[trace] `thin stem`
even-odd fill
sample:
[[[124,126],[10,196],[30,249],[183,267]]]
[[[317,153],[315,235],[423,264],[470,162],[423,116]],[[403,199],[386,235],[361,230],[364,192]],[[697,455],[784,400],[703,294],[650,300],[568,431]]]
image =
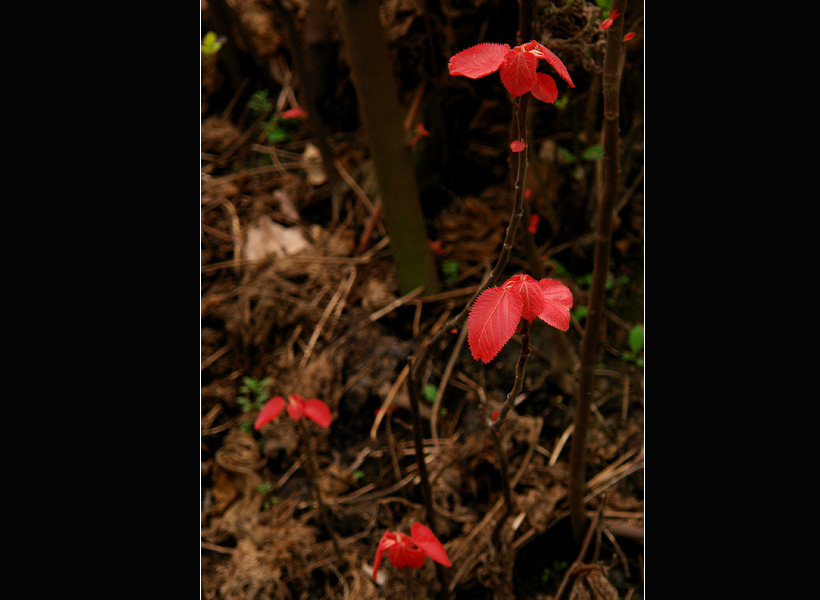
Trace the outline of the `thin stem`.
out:
[[[297,421],[301,437],[305,446],[308,460],[305,461],[307,474],[314,491],[321,516],[328,531],[335,551],[340,561],[344,562],[344,557],[341,551],[335,530],[332,527],[327,507],[324,501],[322,493],[318,484],[317,470],[310,434],[303,420]]]
[[[526,319],[522,319],[519,326],[519,333],[521,340],[521,350],[518,362],[516,366],[515,377],[513,388],[508,395],[500,411],[498,417],[493,424],[492,428],[493,434],[498,434],[505,422],[508,414],[514,404],[515,400],[523,388],[524,374],[526,363],[531,353],[531,349],[529,343],[529,323]]]
[[[622,43],[624,18],[617,18],[608,31],[603,73],[604,125],[603,155],[604,167],[604,184],[599,208],[594,255],[594,264],[585,330],[580,352],[580,371],[575,412],[575,425],[571,444],[569,486],[568,496],[573,535],[578,542],[585,528],[586,518],[583,501],[585,482],[586,442],[591,400],[592,379],[599,343],[603,319],[606,276],[609,268],[614,204],[617,191],[620,165],[618,149],[619,135],[619,92],[620,88],[619,65]],[[611,8],[623,14],[626,0],[615,0]]]
[[[514,384],[504,403],[498,416],[491,428],[491,433],[494,443],[501,473],[502,487],[506,510],[496,524],[493,534],[493,542],[498,545],[500,538],[500,532],[508,517],[515,512],[515,505],[510,484],[509,467],[502,429],[507,417],[523,387],[525,367],[531,352],[529,341],[529,323],[526,319],[522,319],[519,328],[521,340],[521,352],[516,367]]]
[[[454,328],[461,329],[476,298],[487,288],[495,285],[508,262],[513,246],[518,226],[523,214],[525,181],[528,164],[526,152],[522,151],[519,155],[514,193],[514,202],[503,245],[496,264],[459,314],[446,323],[430,340],[421,346],[407,377],[407,385],[411,408],[415,454],[426,512],[428,526],[438,537],[437,519],[424,454],[422,425],[420,416],[419,379],[420,374],[430,358],[430,350],[436,346],[443,336]],[[517,115],[518,137],[527,145],[526,117],[530,94],[528,93],[518,99],[516,111]],[[445,598],[448,587],[447,581],[449,577],[444,569],[436,562],[437,575],[442,585],[441,595]]]
[[[514,201],[502,248],[496,263],[485,280],[478,288],[459,314],[451,319],[433,335],[431,339],[423,345],[414,361],[414,365],[408,380],[408,384],[418,383],[420,374],[427,362],[430,352],[446,334],[454,328],[460,329],[468,317],[470,308],[477,297],[488,288],[495,285],[508,262],[523,213],[525,183],[528,163],[526,149],[518,154],[517,176],[514,188]],[[526,118],[530,95],[529,92],[518,99],[516,107],[518,138],[527,144]]]

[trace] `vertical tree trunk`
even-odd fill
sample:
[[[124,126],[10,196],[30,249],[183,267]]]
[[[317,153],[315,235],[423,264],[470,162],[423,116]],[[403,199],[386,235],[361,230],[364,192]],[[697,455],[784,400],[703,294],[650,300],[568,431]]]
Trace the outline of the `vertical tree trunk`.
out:
[[[386,39],[380,19],[377,0],[339,0],[338,5],[346,53],[358,99],[360,115],[367,134],[382,198],[386,228],[389,235],[401,293],[405,294],[420,286],[424,286],[426,294],[437,293],[440,287],[435,264],[427,242],[427,233],[419,198],[418,186],[403,128],[403,119]]]
[[[609,270],[614,202],[618,187],[619,171],[619,66],[622,43],[624,17],[618,17],[607,33],[603,75],[604,125],[603,156],[604,166],[604,184],[599,206],[595,245],[593,274],[588,305],[587,321],[581,347],[579,384],[575,410],[574,431],[572,435],[570,466],[569,506],[574,538],[580,541],[584,533],[586,522],[583,499],[586,481],[586,442],[590,408],[592,380],[602,327],[606,277]],[[623,14],[626,0],[614,0],[611,8]]]

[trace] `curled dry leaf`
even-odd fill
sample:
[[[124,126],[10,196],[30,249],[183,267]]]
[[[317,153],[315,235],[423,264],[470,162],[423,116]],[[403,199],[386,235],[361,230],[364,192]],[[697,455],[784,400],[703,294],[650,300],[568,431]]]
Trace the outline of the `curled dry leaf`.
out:
[[[308,143],[302,155],[302,165],[306,172],[308,180],[312,185],[316,186],[321,185],[327,181],[327,176],[323,167],[321,153],[319,149],[311,143]]]
[[[301,229],[294,227],[285,227],[274,222],[266,215],[261,215],[249,229],[247,233],[244,249],[245,258],[254,261],[263,259],[270,255],[281,256],[293,255],[311,246]]]

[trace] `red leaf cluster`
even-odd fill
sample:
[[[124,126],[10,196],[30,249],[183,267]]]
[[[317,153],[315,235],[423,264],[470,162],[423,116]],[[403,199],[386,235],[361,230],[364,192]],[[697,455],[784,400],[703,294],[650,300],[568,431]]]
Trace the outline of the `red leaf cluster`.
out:
[[[314,398],[306,401],[303,397],[295,394],[289,396],[287,401],[281,396],[274,397],[266,402],[259,414],[254,425],[254,429],[258,430],[263,426],[277,418],[285,407],[289,415],[293,420],[298,421],[304,416],[310,419],[322,427],[326,428],[330,426],[332,419],[329,407],[321,400]]]
[[[537,281],[524,273],[509,278],[502,286],[488,288],[476,300],[471,308],[468,320],[468,341],[473,357],[486,363],[490,362],[513,335],[522,317],[530,322],[537,317],[552,326],[564,331],[568,330],[570,319],[569,311],[573,303],[572,293],[564,284],[552,279],[544,279]]]
[[[444,547],[429,528],[419,523],[414,523],[411,528],[411,536],[397,532],[387,531],[382,537],[377,547],[372,578],[375,579],[384,555],[387,551],[388,558],[398,569],[412,568],[419,568],[424,564],[425,555],[438,563],[448,567],[452,566]]]
[[[538,60],[546,60],[570,86],[575,87],[565,66],[557,56],[535,40],[511,49],[508,44],[486,43],[479,44],[455,54],[449,61],[448,68],[451,75],[461,75],[473,79],[480,78],[500,70],[501,81],[509,93],[517,97],[529,92],[535,97],[544,102],[551,103],[557,99],[558,93],[557,85],[553,78],[546,74],[537,72]]]

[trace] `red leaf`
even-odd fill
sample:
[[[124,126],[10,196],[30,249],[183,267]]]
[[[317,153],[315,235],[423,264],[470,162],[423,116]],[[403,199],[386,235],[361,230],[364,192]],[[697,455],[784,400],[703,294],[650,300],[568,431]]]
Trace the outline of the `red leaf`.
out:
[[[508,287],[519,294],[523,302],[521,316],[525,319],[530,322],[544,310],[546,302],[542,296],[542,289],[538,282],[528,275],[524,274],[512,276],[502,287]]]
[[[421,549],[413,546],[411,542],[399,542],[391,546],[388,551],[388,557],[393,564],[398,568],[419,568],[424,564],[425,555]]]
[[[549,49],[538,43],[538,48],[544,55],[545,60],[548,62],[571,87],[575,87],[565,66],[561,60],[553,53]]]
[[[318,399],[311,399],[306,402],[304,406],[304,415],[322,427],[326,428],[330,426],[332,419],[331,413],[329,407],[322,401]]]
[[[514,140],[510,145],[510,149],[514,152],[521,152],[525,147],[525,145],[523,141],[519,140]]]
[[[415,523],[411,528],[411,535],[416,545],[429,557],[436,562],[445,566],[452,566],[452,564],[447,556],[446,551],[441,543],[429,528],[420,523]]]
[[[484,291],[476,300],[472,307],[468,320],[468,341],[473,357],[486,363],[490,362],[513,335],[520,319],[522,313],[523,301],[520,295],[512,290],[499,287],[492,287]]]
[[[530,233],[535,234],[537,231],[540,220],[540,216],[537,214],[531,214],[527,228]]]
[[[285,399],[279,396],[277,396],[267,401],[260,412],[254,425],[254,430],[259,430],[261,427],[275,419],[281,412],[285,405]]]
[[[536,83],[536,71],[538,63],[538,58],[531,53],[511,50],[504,57],[500,72],[501,80],[508,92],[515,97],[520,96],[530,91]]]
[[[563,331],[567,331],[569,327],[570,317],[569,310],[573,304],[572,292],[563,284],[557,281],[550,279],[542,279],[537,283],[541,289],[541,295],[545,302],[545,308],[539,313],[538,317],[550,325]]]
[[[291,418],[296,421],[300,420],[304,414],[305,401],[301,396],[294,394],[289,396],[289,401],[287,407],[287,411]]]
[[[506,54],[510,51],[510,47],[506,44],[482,43],[462,51],[453,56],[449,61],[448,68],[451,75],[460,75],[475,79],[491,74],[500,68]]]
[[[391,533],[388,529],[382,537],[377,547],[372,576],[375,582],[377,573],[383,558],[384,553],[387,547],[396,541],[390,538]]]
[[[546,103],[552,103],[558,98],[558,90],[557,85],[554,79],[548,75],[543,73],[536,73],[536,83],[532,89],[531,92],[534,97]]]

